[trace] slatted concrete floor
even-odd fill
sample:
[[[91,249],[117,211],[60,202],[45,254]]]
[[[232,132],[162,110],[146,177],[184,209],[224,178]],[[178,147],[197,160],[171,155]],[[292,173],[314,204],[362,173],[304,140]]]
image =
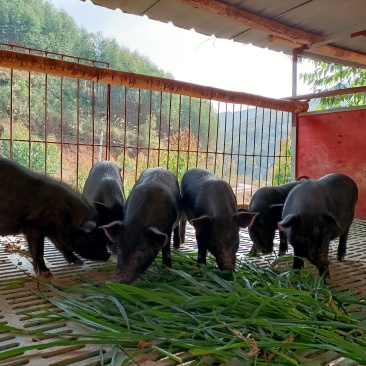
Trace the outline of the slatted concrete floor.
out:
[[[33,270],[29,259],[19,248],[26,250],[27,246],[22,236],[15,237],[0,237],[0,302],[0,323],[6,325],[32,330],[36,329],[40,331],[69,333],[71,338],[82,329],[75,325],[64,322],[48,321],[37,325],[30,316],[42,313],[46,310],[59,311],[39,296],[36,284],[29,276],[33,276]],[[332,241],[330,253],[331,265],[330,264],[331,284],[347,289],[352,289],[359,294],[366,294],[366,221],[355,220],[349,236],[346,260],[342,262],[336,262],[337,243]],[[19,366],[17,365],[54,366],[68,365],[75,366],[85,366],[100,365],[101,353],[103,354],[104,365],[111,365],[113,350],[108,346],[80,346],[76,345],[72,347],[55,347],[51,349],[27,351],[22,355],[0,360],[0,365]],[[85,278],[98,283],[112,280],[113,272],[105,271],[106,265],[96,262],[86,261],[83,266],[68,265],[51,243],[46,243],[45,250],[45,257],[47,265],[54,274],[51,283],[65,285],[71,278],[76,281],[80,278]],[[23,336],[16,336],[3,330],[0,334],[0,351],[28,345],[41,344],[45,341],[45,337]],[[247,230],[241,230],[241,244],[238,255],[244,255],[248,253],[252,245]],[[197,252],[194,235],[192,228],[188,227],[186,242],[182,247],[183,251]],[[266,266],[276,258],[275,254],[249,259],[260,265]],[[330,352],[320,357],[328,357],[328,361],[317,364],[327,365],[343,365],[341,360],[331,361],[337,357]],[[120,350],[117,354],[117,363],[126,356]],[[141,360],[138,365],[146,365],[146,360]],[[159,365],[167,364],[160,361]],[[47,336],[48,342],[51,336]]]

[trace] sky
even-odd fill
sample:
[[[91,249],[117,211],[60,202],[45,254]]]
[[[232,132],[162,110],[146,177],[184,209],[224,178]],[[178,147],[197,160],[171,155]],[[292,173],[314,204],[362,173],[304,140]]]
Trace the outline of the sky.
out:
[[[149,18],[124,13],[119,10],[113,10],[94,5],[90,1],[70,0],[49,0],[56,8],[65,10],[81,26],[94,33],[102,32],[104,36],[116,39],[118,43],[149,58],[157,66],[167,72],[171,72],[175,79],[188,82],[229,90],[249,93],[276,98],[291,96],[292,90],[292,63],[290,57],[281,53],[249,45],[245,45],[228,40],[218,39],[212,36],[207,36],[179,28],[172,25],[148,19]],[[310,87],[299,81],[297,94],[306,94],[311,92]],[[299,64],[298,74],[307,71],[311,71],[313,67],[311,63]]]

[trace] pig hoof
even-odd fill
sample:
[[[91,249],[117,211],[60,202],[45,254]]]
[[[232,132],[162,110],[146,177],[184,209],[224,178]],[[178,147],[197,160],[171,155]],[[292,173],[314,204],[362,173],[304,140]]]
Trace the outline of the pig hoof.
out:
[[[174,243],[173,246],[174,249],[179,249],[180,247],[180,243]]]
[[[44,270],[43,271],[39,271],[39,276],[41,276],[45,278],[49,278],[53,276],[54,275],[50,272],[52,271],[46,270],[48,271]]]
[[[279,251],[279,256],[283,256],[287,254],[287,250],[285,251]]]
[[[338,261],[344,261],[345,259],[345,255],[338,255],[337,258]]]
[[[81,260],[79,259],[73,262],[74,266],[75,265],[81,266],[85,263]]]
[[[247,255],[249,257],[257,257],[258,255],[258,251],[254,249],[251,249]]]

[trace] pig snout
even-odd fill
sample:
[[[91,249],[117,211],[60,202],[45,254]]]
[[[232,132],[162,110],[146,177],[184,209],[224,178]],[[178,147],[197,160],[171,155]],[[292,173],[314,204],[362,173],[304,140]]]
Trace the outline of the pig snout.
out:
[[[260,252],[264,255],[271,254],[273,251],[273,246],[272,246],[269,248],[266,246],[257,245],[258,248]]]
[[[218,266],[220,270],[232,270],[230,271],[234,270],[235,266],[235,261],[234,263],[230,262],[218,262]]]
[[[230,257],[223,255],[221,255],[216,258],[216,260],[217,264],[220,270],[229,270],[231,271],[235,269],[236,257],[235,255]]]
[[[96,223],[93,221],[86,221],[80,226],[79,230],[83,231],[87,233],[89,233],[93,231],[96,227]]]
[[[121,283],[121,284],[125,284],[129,285],[135,280],[136,276],[132,276],[124,272],[117,272],[114,277],[114,282]]]

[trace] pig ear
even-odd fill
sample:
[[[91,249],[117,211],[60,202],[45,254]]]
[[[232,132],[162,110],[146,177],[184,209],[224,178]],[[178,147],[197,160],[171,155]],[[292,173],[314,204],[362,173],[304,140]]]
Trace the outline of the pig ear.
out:
[[[93,202],[93,205],[95,208],[99,217],[109,217],[110,211],[108,207],[104,204],[99,202]]]
[[[299,218],[297,214],[289,214],[281,221],[277,223],[278,228],[280,231],[284,231],[295,224],[298,220]]]
[[[329,223],[335,225],[341,230],[341,227],[339,222],[335,217],[334,215],[328,212],[323,212],[322,215],[325,220]]]
[[[255,218],[258,214],[257,212],[245,212],[241,211],[236,214],[233,215],[236,220],[238,224],[241,228],[245,228],[249,226],[253,223]]]
[[[118,242],[118,238],[120,231],[122,231],[124,227],[124,225],[122,221],[115,221],[107,225],[99,226],[100,229],[103,229],[107,237],[114,243]]]
[[[79,230],[83,231],[87,233],[88,233],[92,232],[95,228],[96,227],[96,223],[93,221],[85,221],[79,228]]]
[[[209,216],[205,215],[195,219],[193,219],[189,221],[194,227],[197,232],[204,230],[207,226],[211,224],[212,220],[213,219]]]
[[[271,216],[273,217],[276,222],[281,221],[283,208],[284,204],[274,204],[270,206],[269,209]]]
[[[159,247],[163,247],[166,243],[168,239],[168,236],[160,231],[156,228],[152,227],[149,227],[147,230],[147,234],[152,240],[153,238],[154,243],[158,245]]]

